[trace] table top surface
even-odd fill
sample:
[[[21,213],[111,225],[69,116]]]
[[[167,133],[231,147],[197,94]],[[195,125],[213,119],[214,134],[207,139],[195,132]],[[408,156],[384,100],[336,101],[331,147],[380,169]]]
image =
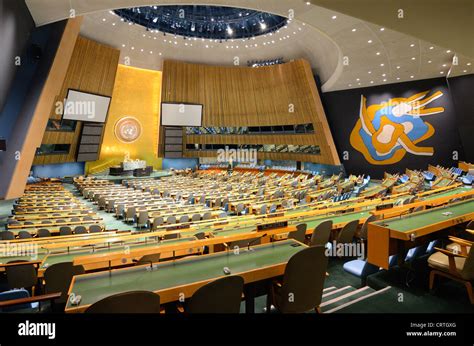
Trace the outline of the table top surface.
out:
[[[223,268],[228,267],[233,275],[285,263],[296,253],[305,247],[292,239],[274,243],[256,246],[249,251],[245,249],[236,254],[232,251],[174,261],[159,263],[156,269],[151,270],[149,265],[90,274],[75,276],[69,292],[83,296],[79,306],[73,306],[68,302],[66,309],[89,305],[111,295],[134,290],[158,291],[175,287],[208,280],[214,280],[224,276]]]
[[[395,217],[390,219],[386,219],[375,223],[375,224],[400,232],[408,232],[425,227],[451,219],[463,217],[465,215],[474,212],[474,200],[470,200],[443,207],[430,209],[410,214],[401,217]],[[444,214],[449,213],[451,214]]]

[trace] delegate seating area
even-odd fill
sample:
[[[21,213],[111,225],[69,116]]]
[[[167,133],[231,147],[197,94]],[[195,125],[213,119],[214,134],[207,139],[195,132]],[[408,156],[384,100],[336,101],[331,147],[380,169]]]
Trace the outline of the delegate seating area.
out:
[[[12,216],[7,220],[6,231],[0,233],[1,239],[6,240],[17,238],[22,239],[26,239],[34,237],[48,237],[52,235],[66,235],[88,233],[102,232],[105,228],[102,217],[92,210],[87,207],[70,192],[65,189],[61,183],[40,183],[42,184],[29,185],[25,191],[24,196],[15,201],[13,205]]]
[[[157,179],[124,180],[121,185],[100,179],[78,177],[74,179],[74,188],[67,189],[61,183],[29,185],[22,198],[17,200],[0,245],[36,250],[0,257],[0,269],[5,276],[8,290],[0,295],[2,311],[41,311],[37,302],[51,301],[42,308],[68,312],[190,312],[256,312],[255,301],[259,296],[266,296],[266,310],[284,312],[337,311],[326,297],[324,282],[332,277],[330,263],[344,258],[343,271],[360,279],[364,291],[370,277],[398,267],[413,272],[413,264],[418,258],[429,256],[428,264],[432,271],[430,285],[434,286],[439,276],[462,282],[470,293],[471,263],[469,236],[472,231],[474,190],[461,182],[463,172],[445,186],[430,185],[424,173],[408,170],[402,174],[386,174],[384,181],[368,183],[369,178],[351,176],[345,179],[341,175],[328,177],[307,173],[233,171],[209,170],[185,171]],[[106,214],[137,227],[132,231],[111,230],[102,222]],[[286,292],[302,292],[302,303],[288,305],[280,296]],[[434,179],[449,178],[446,169],[429,167]],[[211,304],[209,297],[225,290],[227,299]],[[407,246],[394,252],[391,243],[401,241]],[[178,295],[185,289],[187,299],[182,303]],[[108,289],[105,299],[102,289],[106,281]],[[409,228],[415,219],[418,229]],[[244,261],[238,253],[248,254]],[[452,263],[451,257],[463,259]],[[358,251],[347,254],[351,248]],[[255,263],[260,263],[256,273]]]

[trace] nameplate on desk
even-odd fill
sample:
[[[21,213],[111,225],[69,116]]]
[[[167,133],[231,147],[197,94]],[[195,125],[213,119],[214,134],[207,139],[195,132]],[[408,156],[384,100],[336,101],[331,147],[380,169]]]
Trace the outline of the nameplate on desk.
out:
[[[394,204],[392,203],[390,203],[388,204],[377,205],[376,207],[376,211],[379,211],[393,208],[394,206]]]
[[[182,224],[184,225],[179,225],[168,227],[165,229],[168,231],[177,230],[186,229],[190,228],[190,224]]]
[[[263,231],[281,228],[284,228],[288,226],[288,221],[281,221],[279,222],[263,224],[257,226],[257,231]]]

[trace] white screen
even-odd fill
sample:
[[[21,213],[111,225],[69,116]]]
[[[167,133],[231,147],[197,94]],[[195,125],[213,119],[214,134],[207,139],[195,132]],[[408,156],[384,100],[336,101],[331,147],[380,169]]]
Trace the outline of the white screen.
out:
[[[200,127],[202,124],[202,105],[176,104],[162,103],[162,126],[193,126]]]
[[[63,119],[80,121],[104,123],[106,120],[108,110],[110,102],[110,97],[106,97],[72,90],[69,90],[66,102],[64,106],[64,112]]]

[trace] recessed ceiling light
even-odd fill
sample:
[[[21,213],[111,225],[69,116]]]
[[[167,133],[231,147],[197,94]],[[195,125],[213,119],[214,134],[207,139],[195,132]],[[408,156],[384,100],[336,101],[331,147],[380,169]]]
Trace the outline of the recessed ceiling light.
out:
[[[371,84],[375,83],[373,82],[375,81],[370,81]]]
[[[373,71],[368,71],[368,74],[371,74],[372,72]]]
[[[398,80],[400,80],[400,77],[395,78]]]
[[[354,28],[353,27],[352,32],[356,32],[356,30],[358,29]]]
[[[471,63],[470,62],[465,65],[470,66],[471,66]]]
[[[413,79],[415,77],[413,75],[409,77]]]
[[[412,57],[411,60],[416,60],[416,57]]]
[[[440,74],[444,74],[444,71],[440,71]]]
[[[153,54],[153,51],[150,51],[150,54]]]
[[[124,44],[122,44],[122,47],[126,47],[126,45]]]
[[[132,47],[130,48],[133,50],[136,48]]]
[[[428,63],[432,63],[431,59],[430,61],[429,59]]]
[[[373,42],[372,40],[368,40],[368,42],[369,44]]]
[[[467,73],[467,70],[463,70],[464,73]]]
[[[414,44],[410,44],[410,47],[414,47],[416,45]]]
[[[360,81],[358,84],[359,85],[361,85]]]
[[[384,64],[382,63],[379,65],[382,67],[384,67]]]
[[[105,22],[106,20],[106,18],[103,18],[102,21]]]
[[[351,85],[353,84],[348,84],[349,87],[353,86]]]
[[[114,26],[117,24],[115,22],[111,24]]]
[[[396,66],[397,69],[400,69],[400,66]]]
[[[385,73],[381,75],[384,77],[387,75]]]
[[[387,80],[388,79],[383,79],[383,82],[386,82]]]
[[[333,16],[332,17],[333,20],[337,18],[337,16],[335,15]]]
[[[307,1],[306,3],[307,5],[311,5],[311,2]]]
[[[446,53],[449,53],[447,54],[451,53],[451,50],[447,50]]]
[[[432,50],[435,48],[432,46],[430,46],[429,49]]]
[[[359,77],[358,79],[357,77],[356,81],[360,81]]]
[[[441,66],[445,67],[448,65],[444,64]]]
[[[376,55],[380,55],[381,53],[380,52],[376,52]]]
[[[159,55],[162,56],[162,53],[160,51]]]
[[[386,29],[382,27],[381,29],[380,27],[380,31],[384,31]]]

